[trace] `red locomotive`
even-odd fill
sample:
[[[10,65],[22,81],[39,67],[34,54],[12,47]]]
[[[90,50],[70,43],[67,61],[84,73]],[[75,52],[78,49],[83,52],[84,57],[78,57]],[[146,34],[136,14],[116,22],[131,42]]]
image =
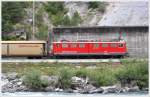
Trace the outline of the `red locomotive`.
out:
[[[51,54],[55,55],[56,56],[72,55],[118,55],[123,56],[127,54],[127,50],[126,43],[125,41],[119,41],[117,42],[53,42],[53,48]]]

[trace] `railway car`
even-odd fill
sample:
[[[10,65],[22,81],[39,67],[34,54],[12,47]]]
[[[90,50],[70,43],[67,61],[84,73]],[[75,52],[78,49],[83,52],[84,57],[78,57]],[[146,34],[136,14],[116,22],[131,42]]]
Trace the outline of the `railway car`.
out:
[[[47,56],[47,52],[46,43],[45,41],[2,41],[2,57],[30,57],[28,58],[36,57],[40,57]]]
[[[53,47],[52,52],[54,56],[58,56],[73,55],[108,55],[119,56],[123,56],[127,55],[127,51],[126,42],[124,41],[120,41],[116,42],[53,42]]]

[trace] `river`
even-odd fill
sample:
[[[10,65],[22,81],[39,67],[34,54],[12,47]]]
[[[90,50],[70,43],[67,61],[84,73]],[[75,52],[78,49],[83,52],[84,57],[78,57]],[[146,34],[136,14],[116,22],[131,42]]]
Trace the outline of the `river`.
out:
[[[88,95],[88,97],[93,96],[91,97],[95,96],[93,97],[103,96],[104,97],[113,96],[118,97],[116,96],[121,97],[119,96],[123,97],[127,96],[142,97],[148,97],[148,92],[139,92],[125,93],[117,93],[119,94],[115,93],[103,94],[98,93],[100,94],[96,93],[98,94],[86,94],[72,93],[57,92],[17,92],[13,93],[1,93],[3,97],[4,96],[20,96],[18,97],[23,96],[37,96],[35,97],[40,96],[47,96],[51,97],[58,96],[62,96],[66,97],[66,96],[70,97],[85,96],[87,97]]]

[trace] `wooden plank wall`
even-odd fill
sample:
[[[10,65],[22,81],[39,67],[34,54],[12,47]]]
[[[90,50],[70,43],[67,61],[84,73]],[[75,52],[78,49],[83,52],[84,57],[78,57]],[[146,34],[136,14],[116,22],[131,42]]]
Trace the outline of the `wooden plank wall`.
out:
[[[148,27],[108,27],[106,28],[68,28],[54,29],[54,41],[59,41],[64,39],[67,40],[71,41],[84,40],[92,40],[96,41],[98,40],[107,41],[111,41],[115,39],[118,39],[120,31],[122,34],[122,38],[127,42],[127,46],[130,57],[148,57]]]

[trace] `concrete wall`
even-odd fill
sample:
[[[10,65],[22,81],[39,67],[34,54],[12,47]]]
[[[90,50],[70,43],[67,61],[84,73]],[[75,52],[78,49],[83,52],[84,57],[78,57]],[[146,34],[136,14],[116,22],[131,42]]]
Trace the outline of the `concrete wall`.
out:
[[[122,39],[124,39],[127,43],[128,51],[131,57],[148,57],[148,27],[144,27],[146,26],[142,27],[97,27],[75,28],[54,28],[53,31],[54,37],[54,41],[59,41],[64,39],[67,40],[71,41],[84,40],[91,40],[98,41],[96,40],[109,41],[113,41],[119,38],[119,33],[121,32]]]

